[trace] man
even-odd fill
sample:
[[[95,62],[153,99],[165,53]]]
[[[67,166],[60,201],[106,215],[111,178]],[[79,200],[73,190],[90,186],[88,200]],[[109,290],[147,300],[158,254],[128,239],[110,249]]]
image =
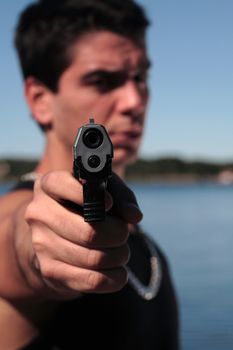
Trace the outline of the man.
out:
[[[136,159],[142,135],[148,98],[147,77],[149,62],[146,51],[145,32],[148,22],[141,7],[129,0],[98,1],[94,0],[40,0],[28,7],[21,15],[16,34],[16,44],[24,76],[25,96],[32,115],[45,134],[46,140],[44,153],[29,181],[22,181],[19,186],[1,199],[1,226],[0,309],[1,349],[90,349],[94,346],[103,349],[178,349],[176,302],[165,258],[154,244],[141,232],[137,225],[143,216],[133,194],[123,183],[125,167]],[[119,177],[114,175],[110,182],[105,201],[106,213],[112,208],[113,215],[107,215],[105,222],[92,224],[86,223],[80,214],[63,206],[64,199],[79,205],[83,204],[82,187],[72,175],[72,147],[78,127],[86,124],[93,115],[96,123],[104,124],[111,138],[114,148],[113,170]],[[162,279],[157,296],[153,281],[157,272],[151,262],[159,257],[162,268]],[[151,291],[144,287],[151,281]]]

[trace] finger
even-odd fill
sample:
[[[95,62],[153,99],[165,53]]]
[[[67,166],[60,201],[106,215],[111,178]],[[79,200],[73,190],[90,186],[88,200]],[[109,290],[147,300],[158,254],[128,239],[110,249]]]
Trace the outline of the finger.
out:
[[[41,272],[43,277],[45,281],[50,281],[50,288],[53,281],[54,281],[64,287],[70,292],[93,293],[108,293],[115,292],[123,288],[127,282],[128,278],[126,269],[124,267],[110,270],[96,271],[84,269],[77,267],[72,266],[58,261],[52,261],[41,263]]]
[[[86,223],[81,216],[68,210],[49,197],[45,196],[43,198],[43,206],[36,202],[41,200],[40,199],[34,200],[27,208],[25,215],[26,221],[31,225],[39,222],[50,228],[55,233],[65,239],[82,246],[92,248],[110,248],[119,247],[126,243],[129,234],[127,223],[115,217],[106,216],[106,221],[93,224]],[[40,210],[37,210],[39,206]]]
[[[41,257],[44,256],[46,257],[49,256],[53,259],[72,265],[88,269],[99,270],[110,269],[117,268],[123,266],[128,262],[130,253],[128,245],[124,244],[123,246],[109,249],[103,249],[99,250],[95,249],[90,249],[78,245],[64,239],[57,235],[52,231],[44,227],[43,234],[35,229],[33,235],[33,243],[34,249],[37,255]]]
[[[54,172],[50,172],[43,176],[40,180],[40,184],[41,188],[46,194],[54,199],[69,209],[74,211],[78,211],[82,212],[82,208],[79,207],[83,205],[83,188],[81,184],[74,178],[72,174],[66,171],[58,171]],[[105,203],[106,211],[112,207],[112,199],[111,195],[107,192],[105,192]],[[74,204],[80,205],[78,207]]]
[[[138,205],[136,198],[134,194],[116,174],[113,174],[108,183],[108,190],[111,194],[113,198],[113,203],[112,212],[116,215],[120,216],[124,220],[129,223],[133,224],[137,223],[142,220],[143,215]]]
[[[49,196],[53,198],[58,201],[61,199],[66,199],[78,204],[82,205],[83,201],[83,193],[82,186],[72,175],[72,174],[66,171],[52,171],[54,172],[49,172],[40,178],[40,186],[43,191]]]

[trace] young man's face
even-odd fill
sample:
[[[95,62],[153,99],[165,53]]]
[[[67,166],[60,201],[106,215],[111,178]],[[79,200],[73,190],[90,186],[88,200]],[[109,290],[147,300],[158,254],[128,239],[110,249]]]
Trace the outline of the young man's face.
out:
[[[96,123],[104,124],[114,145],[114,166],[125,165],[133,161],[136,157],[142,134],[148,97],[147,79],[148,61],[145,48],[138,46],[128,38],[106,31],[101,31],[83,35],[72,49],[72,64],[64,71],[59,80],[58,92],[53,95],[53,130],[57,140],[70,149],[73,143],[78,127],[88,122],[90,117],[94,119]]]

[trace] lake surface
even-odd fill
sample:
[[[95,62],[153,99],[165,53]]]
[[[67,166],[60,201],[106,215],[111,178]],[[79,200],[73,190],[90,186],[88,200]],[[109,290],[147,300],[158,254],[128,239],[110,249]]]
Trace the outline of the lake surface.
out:
[[[131,187],[135,192],[144,215],[142,226],[153,237],[163,250],[169,260],[172,275],[176,288],[180,308],[182,345],[182,350],[233,350],[233,263],[233,186],[222,186],[213,184],[175,185],[142,184],[130,183]],[[0,193],[6,190],[6,186],[0,186]]]
[[[144,214],[143,226],[156,240],[169,258],[171,270],[176,287],[180,308],[181,316],[182,342],[184,350],[233,350],[233,261],[233,186],[223,186],[211,184],[195,185],[181,185],[177,186],[167,185],[144,185],[132,184]]]

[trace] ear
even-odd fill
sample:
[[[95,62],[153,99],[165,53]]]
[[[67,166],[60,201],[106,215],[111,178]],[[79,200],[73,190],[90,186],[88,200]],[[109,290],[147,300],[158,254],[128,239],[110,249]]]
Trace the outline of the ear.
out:
[[[50,90],[42,83],[33,77],[29,77],[25,80],[24,87],[24,92],[26,100],[33,117],[37,122],[45,127],[51,125],[53,113],[52,108],[52,100],[53,92]]]

